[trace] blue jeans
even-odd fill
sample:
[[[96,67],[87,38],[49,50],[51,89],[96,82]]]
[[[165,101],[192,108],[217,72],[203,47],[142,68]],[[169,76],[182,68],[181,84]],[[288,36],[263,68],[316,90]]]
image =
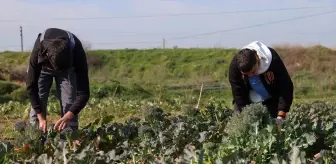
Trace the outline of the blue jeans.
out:
[[[65,72],[58,72],[46,71],[42,70],[38,81],[39,94],[41,101],[41,111],[44,117],[46,118],[47,113],[47,109],[48,99],[51,87],[53,83],[54,78],[55,79],[56,85],[56,96],[60,102],[61,107],[60,112],[62,118],[64,114],[69,111],[69,110],[73,104],[76,98],[76,75],[73,68],[72,68]],[[34,109],[32,108],[31,107],[30,116],[30,122],[34,125],[38,125],[38,120],[37,115]],[[74,119],[70,121],[69,126],[73,129],[78,129],[78,115],[75,115]]]

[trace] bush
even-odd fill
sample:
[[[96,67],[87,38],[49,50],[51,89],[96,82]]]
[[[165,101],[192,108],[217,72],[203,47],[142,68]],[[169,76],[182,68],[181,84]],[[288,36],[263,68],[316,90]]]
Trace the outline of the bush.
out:
[[[103,63],[102,57],[97,55],[88,55],[87,57],[88,65],[90,68],[93,67],[101,67]]]
[[[20,88],[20,86],[13,83],[4,81],[0,81],[0,95],[10,94],[11,93],[15,90],[19,88]]]
[[[118,85],[120,84],[116,82],[106,82],[108,83],[100,84],[92,84],[91,87],[91,93],[92,97],[99,98],[101,98],[113,96],[113,95],[116,91],[117,96],[118,95],[122,92],[120,91],[125,89],[124,88]]]
[[[102,115],[94,120],[89,124],[75,132],[68,128],[60,132],[53,130],[52,124],[48,124],[48,135],[44,135],[39,131],[24,124],[18,124],[14,127],[20,132],[13,139],[12,143],[0,142],[0,163],[23,163],[28,160],[32,163],[42,163],[47,160],[51,163],[128,163],[247,163],[270,163],[274,164],[287,163],[335,163],[336,156],[335,152],[336,148],[336,126],[335,122],[336,116],[336,105],[322,102],[316,102],[308,104],[301,104],[294,106],[288,114],[288,120],[281,125],[277,125],[274,120],[261,126],[263,118],[269,118],[267,111],[261,104],[252,104],[246,107],[240,115],[232,115],[233,111],[214,101],[208,103],[207,107],[200,109],[189,109],[188,114],[178,115],[173,115],[156,105],[149,104],[137,107],[141,112],[142,117],[134,116],[122,123],[115,122],[112,115]],[[230,128],[233,133],[241,131],[244,135],[222,135],[221,130]],[[6,113],[12,111],[18,104],[12,102],[2,107]],[[313,156],[318,152],[322,152],[324,156],[318,160]],[[316,132],[325,136],[321,143],[317,140],[321,137],[315,136]],[[112,104],[104,105],[99,104],[95,107],[104,108]],[[60,135],[65,135],[68,140],[60,140]],[[80,142],[80,145],[75,145],[74,142]]]
[[[25,81],[26,77],[27,65],[21,65],[19,66],[18,66],[10,70],[9,76],[9,80],[12,81]]]
[[[28,96],[25,88],[21,87],[22,88],[19,88],[15,90],[10,94],[10,98],[15,101],[23,102],[27,100],[28,100]]]
[[[129,94],[132,95],[137,95],[141,97],[142,98],[148,98],[153,95],[147,91],[143,88],[137,84],[133,83],[130,87]]]
[[[130,97],[135,98],[133,97],[143,98],[147,98],[151,96],[151,94],[147,91],[138,85],[137,84],[133,84],[129,86],[124,86],[122,85],[118,82],[112,81],[114,82],[108,82],[101,84],[92,84],[91,87],[91,93],[92,97],[98,98],[102,98],[115,96],[122,97]]]
[[[226,132],[229,137],[239,137],[243,135],[246,135],[246,132],[249,132],[249,128],[254,127],[250,125],[252,124],[250,123],[259,123],[259,128],[264,128],[264,125],[270,123],[272,119],[267,109],[267,107],[261,104],[252,104],[245,106],[240,114],[236,114],[232,117],[228,123],[228,125],[225,130],[225,134]]]

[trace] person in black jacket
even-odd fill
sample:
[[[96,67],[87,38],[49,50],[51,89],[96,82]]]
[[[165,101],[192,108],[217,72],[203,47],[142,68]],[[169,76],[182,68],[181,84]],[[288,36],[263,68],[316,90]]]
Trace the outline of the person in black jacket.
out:
[[[244,107],[248,104],[262,102],[268,109],[271,116],[279,121],[283,121],[286,117],[287,112],[289,111],[293,101],[293,83],[283,62],[277,52],[272,48],[258,41],[255,41],[245,46],[233,57],[229,69],[229,80],[232,90],[234,109],[237,112],[241,112]]]
[[[68,31],[56,28],[48,28],[43,33],[39,33],[31,54],[27,71],[26,88],[32,106],[30,113],[30,122],[34,124],[38,123],[40,128],[45,132],[47,125],[46,121],[47,105],[50,89],[55,78],[57,95],[61,103],[61,118],[55,123],[54,130],[61,130],[67,127],[78,129],[78,114],[86,105],[89,99],[90,93],[89,88],[88,67],[86,54],[80,40],[72,33]]]

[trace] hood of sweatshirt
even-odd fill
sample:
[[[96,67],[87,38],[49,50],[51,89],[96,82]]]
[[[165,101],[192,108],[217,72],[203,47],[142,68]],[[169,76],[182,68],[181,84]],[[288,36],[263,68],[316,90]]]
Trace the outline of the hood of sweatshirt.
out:
[[[272,59],[272,54],[268,47],[266,45],[259,41],[255,41],[247,45],[242,48],[243,49],[247,48],[248,49],[254,50],[256,51],[258,56],[260,60],[260,66],[257,72],[257,74],[261,74],[268,70],[269,67],[271,63]]]

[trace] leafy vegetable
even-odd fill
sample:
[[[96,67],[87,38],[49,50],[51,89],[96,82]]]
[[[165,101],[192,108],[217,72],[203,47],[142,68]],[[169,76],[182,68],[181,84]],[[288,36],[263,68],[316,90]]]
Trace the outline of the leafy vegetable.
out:
[[[12,143],[1,141],[0,148],[0,161],[6,163],[113,163],[117,162],[146,163],[268,163],[274,164],[315,162],[316,163],[336,163],[336,133],[335,129],[336,111],[336,105],[319,102],[294,106],[288,114],[287,120],[283,126],[278,126],[274,119],[270,117],[265,106],[258,104],[246,106],[241,114],[234,114],[232,110],[215,101],[211,101],[205,108],[198,109],[183,107],[183,114],[177,115],[165,112],[162,108],[153,104],[131,105],[141,110],[141,117],[133,117],[123,123],[113,122],[114,116],[108,115],[102,115],[91,123],[77,131],[66,129],[60,132],[53,131],[51,124],[47,134],[43,134],[35,127],[28,124],[18,124],[17,129],[19,134]],[[100,104],[99,108],[104,108],[109,104]],[[319,160],[314,158],[320,156]]]

